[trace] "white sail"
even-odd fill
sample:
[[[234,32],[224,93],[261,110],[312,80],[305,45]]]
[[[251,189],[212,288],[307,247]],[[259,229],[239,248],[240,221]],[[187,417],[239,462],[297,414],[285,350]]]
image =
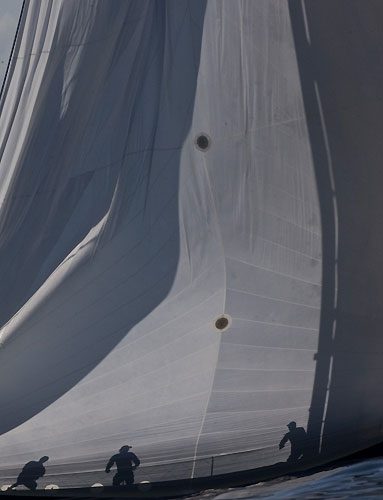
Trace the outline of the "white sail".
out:
[[[290,420],[307,429],[311,412],[311,445],[321,438],[324,403],[316,415],[314,383],[322,309],[322,282],[325,271],[333,277],[332,301],[337,298],[337,269],[322,270],[323,216],[319,206],[318,180],[297,45],[296,20],[303,14],[307,40],[310,35],[307,11],[286,0],[170,0],[166,1],[102,0],[26,0],[1,106],[0,227],[1,324],[0,351],[0,466],[4,475],[41,455],[48,455],[57,479],[47,475],[46,484],[70,478],[71,487],[107,481],[102,471],[110,455],[127,443],[142,460],[136,476],[148,480],[209,476],[212,456],[216,474],[259,467],[287,460],[290,448],[277,449]],[[326,146],[321,169],[332,179],[330,146],[318,88],[315,115]],[[337,204],[330,195],[329,219],[336,228]],[[329,372],[327,357],[324,371],[325,399]]]

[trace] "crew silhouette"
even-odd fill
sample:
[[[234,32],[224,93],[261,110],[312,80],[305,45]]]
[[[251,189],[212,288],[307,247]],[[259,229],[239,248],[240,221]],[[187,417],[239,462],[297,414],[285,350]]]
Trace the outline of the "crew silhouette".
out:
[[[140,465],[140,461],[134,453],[130,452],[131,446],[125,445],[120,448],[119,452],[111,457],[106,465],[105,472],[109,473],[112,466],[116,463],[117,472],[113,478],[113,486],[120,486],[122,482],[128,485],[134,483],[134,476],[133,471]]]
[[[296,421],[291,421],[287,426],[289,430],[282,439],[279,444],[279,449],[282,449],[289,440],[291,445],[291,450],[290,455],[287,459],[287,462],[296,462],[302,457],[304,450],[306,444],[307,436],[306,432],[303,427],[297,427]]]
[[[9,489],[12,489],[20,485],[23,485],[30,489],[30,490],[35,491],[37,487],[37,479],[43,477],[46,471],[46,470],[43,464],[50,458],[47,456],[43,456],[37,461],[31,461],[25,464],[17,479],[15,483],[10,486]]]
[[[110,473],[112,466],[116,465],[117,471],[113,478],[112,484],[116,487],[122,484],[129,485],[134,483],[134,475],[133,471],[140,465],[140,460],[134,453],[129,450],[133,447],[125,445],[120,448],[118,453],[114,454],[107,463],[105,469],[105,473]],[[286,425],[289,430],[283,437],[279,444],[279,450],[283,449],[289,440],[291,449],[287,462],[296,462],[302,459],[307,443],[307,435],[304,427],[297,427],[295,420]],[[37,490],[37,480],[45,475],[46,470],[43,464],[50,459],[48,456],[43,456],[37,461],[31,461],[25,464],[17,478],[16,482],[9,487],[10,490],[22,485],[33,491]]]

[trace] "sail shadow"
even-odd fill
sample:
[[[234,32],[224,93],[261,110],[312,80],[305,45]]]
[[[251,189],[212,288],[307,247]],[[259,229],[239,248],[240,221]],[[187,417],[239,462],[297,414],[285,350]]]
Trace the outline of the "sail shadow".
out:
[[[383,110],[382,89],[383,80],[382,61],[383,36],[378,26],[383,16],[383,5],[376,1],[302,1],[290,0],[289,5],[316,178],[321,211],[323,263],[321,320],[316,372],[307,434],[314,444],[312,452],[328,456],[349,453],[381,440],[381,424],[382,404],[376,394],[376,382],[381,376],[381,331],[383,324],[381,310],[383,273],[380,258],[383,248],[383,240],[380,224],[383,214],[383,205],[380,188],[383,177],[380,162],[383,151],[382,142],[379,138],[382,130],[381,118]]]
[[[129,2],[95,3],[92,31],[86,38],[69,25],[57,30],[58,36],[78,36],[69,48],[60,38],[54,39],[36,109],[36,113],[3,214],[0,252],[1,260],[2,302],[1,317],[4,324],[0,357],[0,375],[9,382],[0,389],[1,434],[19,425],[51,404],[80,381],[144,318],[166,298],[173,285],[179,261],[179,225],[178,200],[180,153],[191,124],[199,64],[205,1],[172,3],[162,2]],[[67,8],[82,9],[85,4],[73,2]],[[113,29],[105,34],[105,17]],[[70,11],[64,20],[76,18]],[[64,259],[77,244],[69,259]]]

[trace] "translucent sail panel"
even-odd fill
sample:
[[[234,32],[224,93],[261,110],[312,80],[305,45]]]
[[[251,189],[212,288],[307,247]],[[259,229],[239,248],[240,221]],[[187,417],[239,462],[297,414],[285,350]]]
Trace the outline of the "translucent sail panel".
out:
[[[19,466],[39,455],[49,455],[57,474],[72,473],[77,486],[96,482],[108,458],[124,444],[132,445],[144,468],[177,460],[183,467],[170,467],[155,477],[173,479],[211,474],[211,463],[204,458],[228,453],[216,473],[256,467],[286,460],[291,449],[277,447],[292,420],[306,429],[311,402],[321,303],[321,228],[317,192],[288,5],[278,0],[244,1],[166,1],[27,1],[3,104],[1,182],[3,204],[0,213],[1,331],[0,376],[9,383],[1,385],[1,468]],[[231,455],[251,449],[257,452],[251,455]]]
[[[291,448],[279,450],[278,445],[291,420],[306,428],[309,416],[316,363],[314,357],[317,348],[321,300],[321,223],[316,185],[288,4],[288,2],[218,2],[209,4],[205,21],[206,43],[203,47],[193,126],[196,134],[199,126],[211,136],[211,145],[205,156],[225,254],[225,311],[231,318],[231,326],[223,332],[212,390],[198,444],[198,455],[208,455],[213,448],[218,453],[231,453],[241,450],[258,450],[254,453],[214,461],[217,473],[270,464],[286,460]],[[210,113],[203,112],[208,105]]]

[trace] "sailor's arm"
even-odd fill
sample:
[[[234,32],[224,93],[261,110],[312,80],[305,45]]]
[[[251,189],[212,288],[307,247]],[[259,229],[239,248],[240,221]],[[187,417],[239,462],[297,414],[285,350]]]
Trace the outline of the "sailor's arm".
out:
[[[113,455],[109,460],[106,466],[105,471],[107,473],[109,473],[111,468],[115,462],[115,458]]]
[[[140,465],[140,461],[137,456],[133,453],[132,454],[132,460],[134,464],[134,468],[136,468]]]
[[[282,439],[279,444],[279,449],[282,449],[285,445],[289,438],[289,433],[287,433]]]

